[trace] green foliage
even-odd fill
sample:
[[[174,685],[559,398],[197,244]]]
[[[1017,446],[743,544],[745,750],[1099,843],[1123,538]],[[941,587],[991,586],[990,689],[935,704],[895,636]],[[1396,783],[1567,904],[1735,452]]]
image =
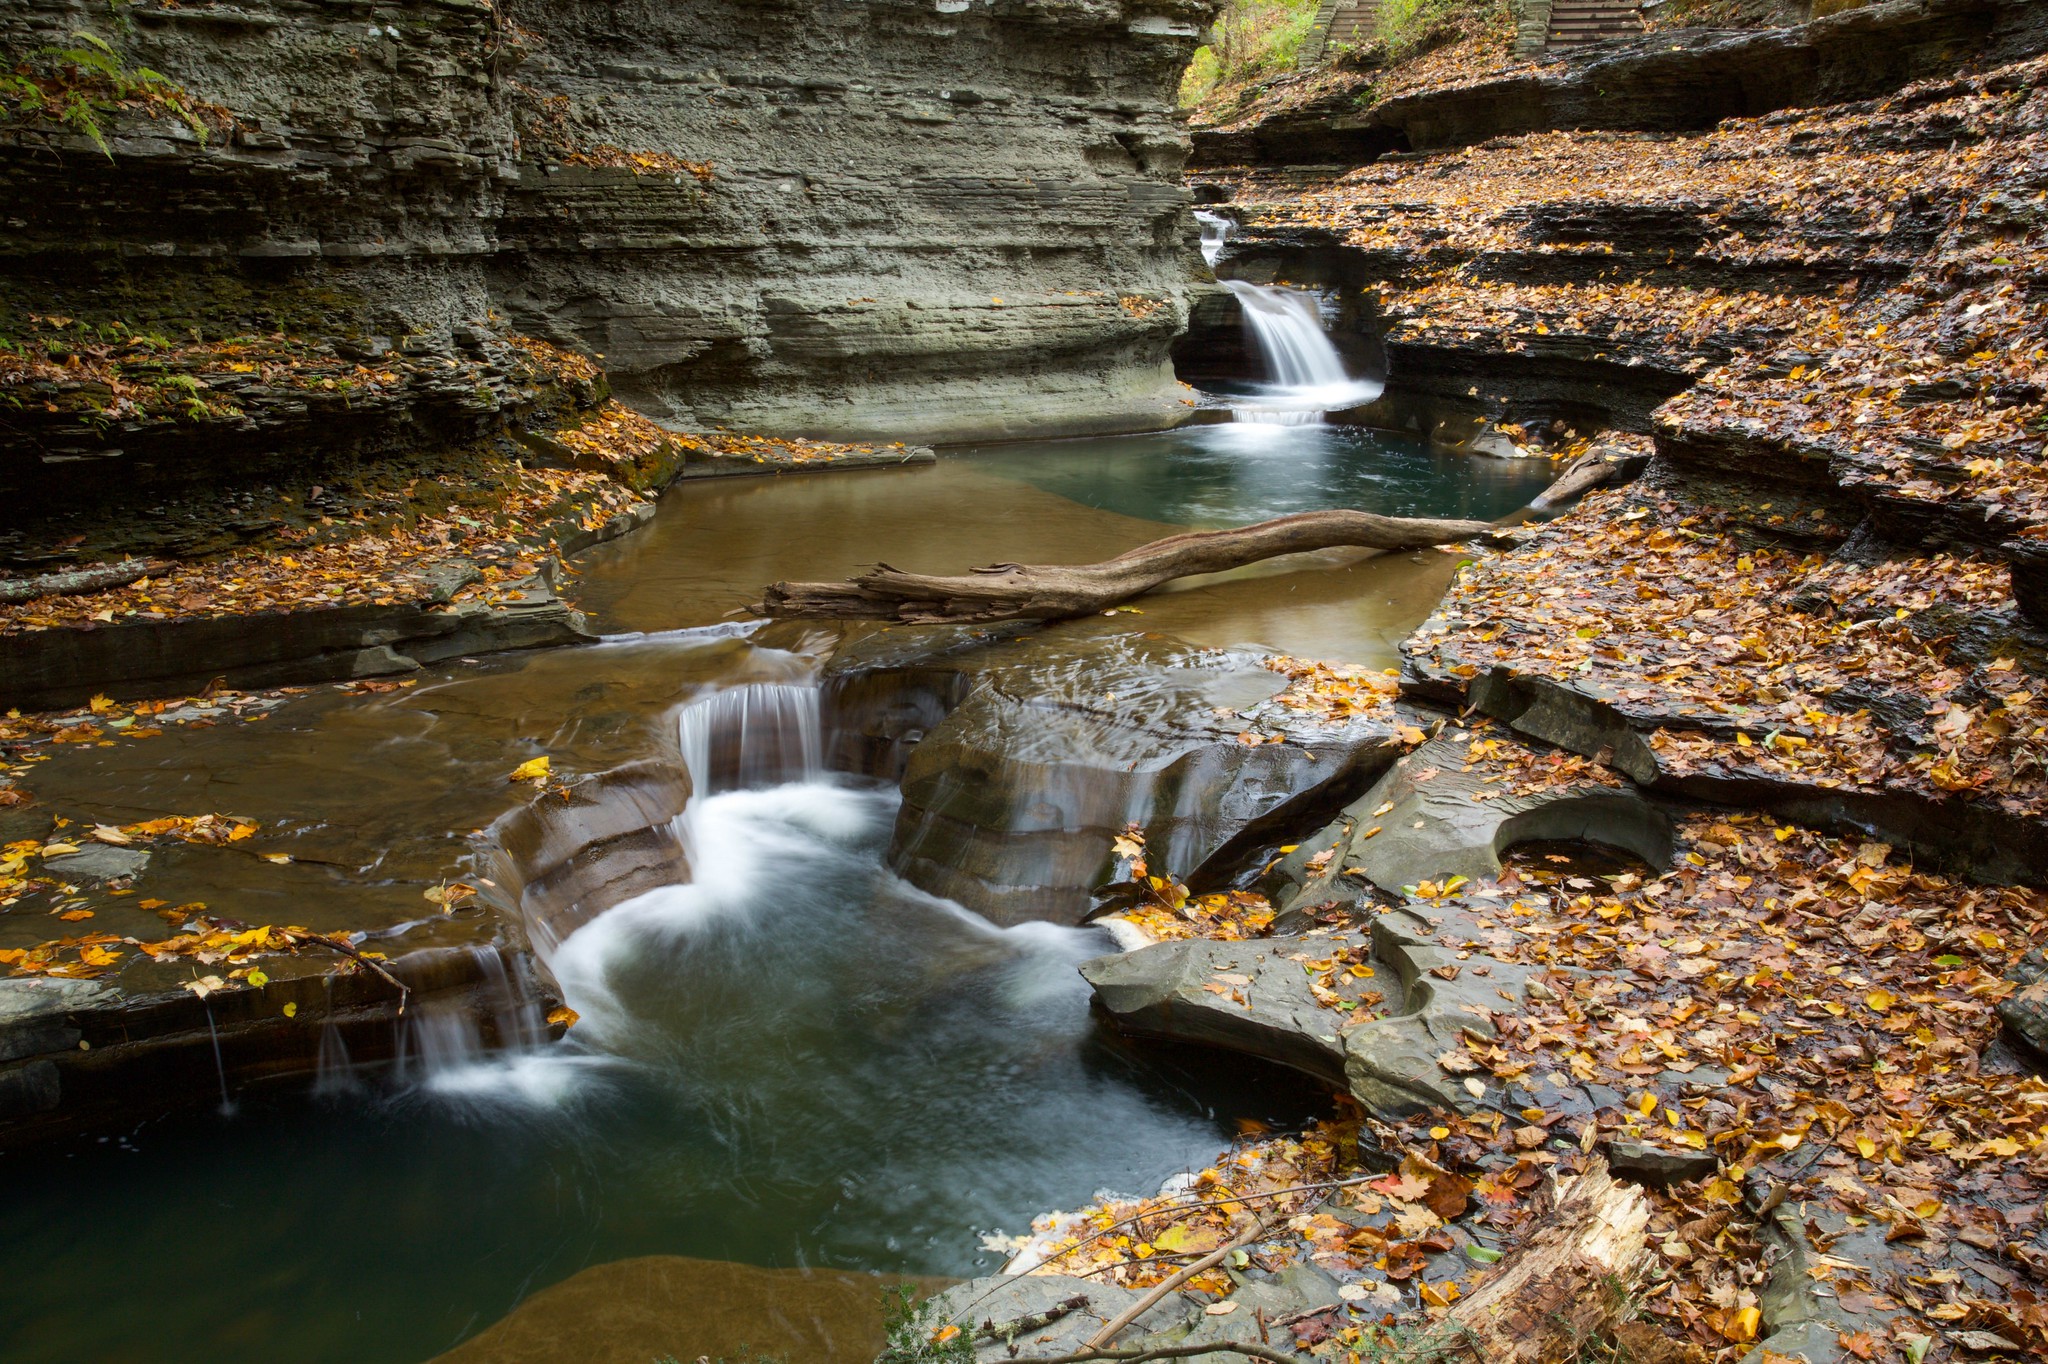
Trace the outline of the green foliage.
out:
[[[875,1364],[974,1364],[973,1332],[956,1328],[942,1340],[948,1324],[938,1320],[930,1301],[918,1302],[911,1287],[899,1286],[882,1294],[887,1344]]]
[[[1504,0],[1381,0],[1377,20],[1380,39],[1387,46],[1389,64],[1405,60],[1457,40],[1465,32],[1467,24],[1498,19],[1506,7]]]
[[[186,92],[156,70],[128,67],[110,42],[87,31],[73,33],[71,47],[46,46],[0,72],[0,122],[53,121],[89,138],[110,161],[113,157],[102,126],[105,119],[120,108],[133,105],[171,110],[205,143],[209,132]]]
[[[1213,24],[1208,45],[1198,48],[1181,81],[1180,102],[1185,108],[1202,104],[1217,92],[1294,70],[1299,49],[1312,29],[1318,5],[1317,0],[1229,0]]]

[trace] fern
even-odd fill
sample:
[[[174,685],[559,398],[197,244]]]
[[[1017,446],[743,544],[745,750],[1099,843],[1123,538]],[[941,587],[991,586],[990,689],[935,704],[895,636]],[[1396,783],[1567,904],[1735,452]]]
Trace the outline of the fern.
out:
[[[72,33],[72,46],[46,46],[0,75],[0,115],[25,122],[46,118],[88,138],[102,154],[113,160],[102,123],[104,117],[131,103],[171,109],[191,130],[203,146],[210,132],[193,108],[189,95],[162,73],[149,68],[128,68],[110,42],[86,30]]]

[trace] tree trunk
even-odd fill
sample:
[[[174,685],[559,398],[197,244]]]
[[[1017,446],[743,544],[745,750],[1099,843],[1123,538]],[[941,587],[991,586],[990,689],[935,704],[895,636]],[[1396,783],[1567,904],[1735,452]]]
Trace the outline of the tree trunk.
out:
[[[1349,509],[1298,514],[1234,529],[1190,532],[1148,543],[1106,561],[1085,565],[989,565],[957,577],[906,573],[883,564],[845,583],[774,583],[765,590],[764,600],[750,609],[757,615],[780,618],[888,619],[907,623],[978,623],[1014,619],[1052,620],[1092,614],[1176,578],[1232,569],[1277,556],[1338,547],[1360,547],[1384,552],[1494,537],[1495,527],[1478,521],[1392,518]]]
[[[1454,1361],[1477,1361],[1481,1364],[1560,1364],[1577,1358],[1589,1340],[1610,1334],[1627,1315],[1629,1297],[1648,1257],[1647,1236],[1648,1205],[1638,1186],[1615,1180],[1597,1156],[1590,1167],[1561,1192],[1554,1208],[1470,1296],[1457,1303],[1423,1340],[1407,1346],[1394,1356],[1391,1364],[1450,1364]]]

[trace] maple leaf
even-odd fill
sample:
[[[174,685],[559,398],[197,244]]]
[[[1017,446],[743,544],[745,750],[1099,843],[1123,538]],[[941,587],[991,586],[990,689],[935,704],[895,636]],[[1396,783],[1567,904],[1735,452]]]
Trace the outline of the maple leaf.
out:
[[[1422,1237],[1444,1225],[1444,1220],[1428,1207],[1417,1205],[1403,1207],[1395,1216],[1394,1223],[1404,1237],[1412,1238]]]

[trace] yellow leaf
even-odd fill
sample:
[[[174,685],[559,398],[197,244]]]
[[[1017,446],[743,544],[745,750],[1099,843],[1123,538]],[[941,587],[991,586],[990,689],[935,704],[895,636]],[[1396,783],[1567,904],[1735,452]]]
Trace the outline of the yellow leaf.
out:
[[[1874,1159],[1878,1150],[1877,1144],[1868,1135],[1859,1135],[1856,1139],[1855,1145],[1859,1153],[1866,1159]]]
[[[89,709],[96,714],[103,714],[113,709],[114,703],[110,698],[102,694],[94,694],[89,701]]]
[[[270,978],[260,969],[252,969],[246,978],[249,985],[259,988],[269,983]]]
[[[1882,1013],[1898,1002],[1898,997],[1883,989],[1876,989],[1866,996],[1865,1003],[1873,1011]]]
[[[550,758],[544,755],[530,760],[518,766],[509,776],[510,781],[526,781],[543,782],[550,776]]]
[[[298,1005],[294,1002],[287,1002],[283,1007],[282,1011],[284,1016],[288,1018],[294,1018],[298,1010]]]

